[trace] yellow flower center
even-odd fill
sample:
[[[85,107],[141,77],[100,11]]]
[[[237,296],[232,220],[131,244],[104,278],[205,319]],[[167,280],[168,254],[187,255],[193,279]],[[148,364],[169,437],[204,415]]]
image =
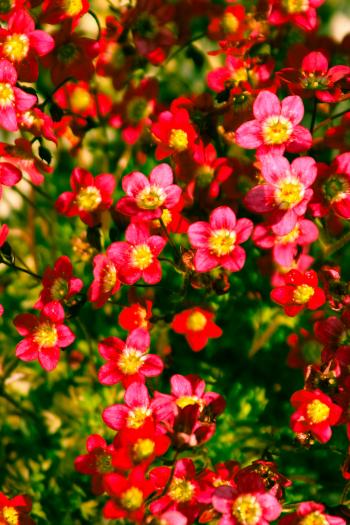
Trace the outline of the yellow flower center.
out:
[[[155,442],[152,440],[148,438],[141,438],[137,440],[137,441],[133,446],[133,458],[136,462],[140,462],[146,459],[153,454],[153,453],[155,449]]]
[[[132,265],[138,269],[143,270],[149,267],[153,261],[153,255],[148,245],[144,244],[136,246],[132,249],[131,257]]]
[[[184,130],[180,129],[172,129],[171,132],[169,139],[169,146],[174,149],[178,152],[181,152],[186,150],[188,146],[188,138],[187,134]]]
[[[300,228],[298,224],[297,224],[290,233],[287,234],[282,236],[278,236],[276,239],[277,244],[286,244],[291,243],[297,240],[299,236],[300,232]]]
[[[72,110],[77,113],[87,110],[91,105],[93,101],[91,96],[89,92],[85,88],[81,87],[75,88],[70,96],[70,102]]]
[[[259,503],[253,495],[248,494],[246,495],[242,495],[237,498],[233,504],[232,511],[233,516],[237,519],[239,525],[256,525],[259,521],[262,515],[262,509]]]
[[[310,423],[315,424],[321,423],[326,420],[329,416],[330,412],[330,408],[324,403],[317,399],[308,404],[306,409],[307,417]]]
[[[102,201],[101,194],[97,187],[91,186],[83,187],[79,192],[76,198],[76,202],[79,209],[89,212],[92,212],[96,210]]]
[[[299,524],[302,525],[328,525],[329,523],[326,517],[319,512],[320,511],[316,511],[309,514],[300,520]]]
[[[138,487],[132,487],[128,489],[121,495],[120,502],[123,508],[129,511],[135,511],[141,507],[143,503],[143,493]]]
[[[295,177],[290,176],[280,181],[274,195],[276,203],[280,209],[285,210],[292,208],[301,202],[303,198],[305,193],[305,189],[302,183]]]
[[[112,464],[112,456],[109,454],[99,454],[96,458],[96,467],[99,473],[103,474],[111,472],[115,471],[114,470],[114,468]]]
[[[51,295],[51,297],[55,300],[60,300],[64,298],[67,295],[68,291],[68,286],[67,282],[64,278],[60,277],[54,281],[54,282],[50,289]]]
[[[264,121],[262,128],[262,132],[263,138],[265,143],[269,145],[279,145],[285,143],[290,137],[293,131],[293,127],[291,122],[286,118],[282,116],[270,116]]]
[[[142,209],[149,210],[156,209],[162,205],[166,199],[166,195],[164,191],[160,186],[150,185],[139,192],[136,198],[136,202],[138,207]]]
[[[162,212],[161,218],[165,226],[167,226],[171,223],[172,219],[172,214],[169,209],[165,208]],[[158,222],[157,227],[159,224]]]
[[[130,428],[137,429],[141,427],[144,423],[145,421],[152,413],[151,409],[144,407],[137,407],[135,408],[129,412],[127,420],[127,426]]]
[[[189,315],[186,321],[186,326],[189,330],[196,331],[202,331],[205,327],[207,323],[207,320],[204,314],[198,311],[195,311]]]
[[[109,264],[105,267],[102,279],[102,283],[103,293],[107,293],[112,291],[117,281],[117,271],[115,266],[111,263],[112,264]]]
[[[293,302],[297,304],[306,304],[314,294],[315,292],[314,288],[306,284],[302,284],[298,286],[297,286],[293,293]]]
[[[222,486],[232,486],[232,483],[228,480],[224,480],[220,478],[214,478],[212,482],[212,485],[216,488]]]
[[[37,327],[34,332],[34,341],[41,347],[47,348],[51,348],[55,346],[57,342],[58,338],[57,331],[54,325],[49,322],[44,322]]]
[[[221,22],[221,27],[225,33],[235,33],[237,30],[239,26],[239,20],[232,13],[228,12],[226,13],[225,13]]]
[[[12,105],[15,99],[14,93],[10,83],[0,83],[0,107],[4,107]]]
[[[119,359],[118,364],[121,371],[126,375],[131,375],[137,373],[143,364],[145,356],[142,352],[136,349],[130,347],[126,347],[123,351]]]
[[[295,14],[304,12],[308,10],[309,8],[309,0],[283,0],[283,5],[286,11],[291,14]]]
[[[2,516],[4,519],[4,525],[18,525],[18,514],[17,510],[13,507],[11,507],[5,506],[2,510]],[[0,516],[0,520],[1,520],[1,514]],[[0,521],[0,523],[2,523],[2,521]]]
[[[242,68],[239,68],[232,73],[232,80],[237,84],[240,82],[246,82],[248,79],[248,73],[246,68],[244,67],[240,67]]]
[[[180,407],[179,408],[183,409],[184,408],[191,405],[200,404],[200,400],[195,396],[181,396],[183,397],[179,397],[176,401],[176,405]]]
[[[195,489],[194,485],[189,481],[180,478],[174,477],[171,483],[169,490],[169,496],[174,500],[178,502],[182,503],[190,501],[193,497]]]
[[[322,186],[322,191],[325,197],[328,201],[332,203],[337,202],[343,200],[350,191],[350,185],[348,179],[344,176],[338,174],[333,176],[326,180],[326,181]]]
[[[236,238],[236,233],[227,229],[220,229],[212,232],[209,239],[209,246],[212,252],[219,257],[227,255],[233,250],[235,244]]]
[[[65,0],[64,2],[64,6],[65,12],[68,16],[72,17],[77,15],[82,9],[82,1],[80,0]]]
[[[29,38],[24,34],[13,34],[7,36],[4,43],[3,48],[3,53],[9,60],[13,62],[15,61],[19,62],[23,60],[27,56],[29,49]]]

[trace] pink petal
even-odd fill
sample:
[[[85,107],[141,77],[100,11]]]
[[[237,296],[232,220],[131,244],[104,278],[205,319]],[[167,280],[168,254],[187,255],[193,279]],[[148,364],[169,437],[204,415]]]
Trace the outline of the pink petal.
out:
[[[211,270],[219,265],[219,261],[217,257],[211,255],[209,250],[205,248],[199,248],[196,252],[194,259],[194,263],[196,271],[201,272],[206,272]]]
[[[236,241],[239,245],[240,244],[244,242],[251,236],[253,229],[253,224],[251,220],[244,218],[238,220],[235,230],[237,237],[236,236]]]
[[[297,153],[304,151],[308,149],[312,146],[312,136],[309,130],[302,126],[296,126],[293,131],[291,138],[286,147],[288,152]]]
[[[188,229],[188,235],[191,245],[196,248],[207,248],[208,244],[208,240],[211,234],[211,229],[208,223],[203,221],[199,221],[190,225]]]
[[[70,328],[64,325],[58,325],[56,327],[58,338],[58,345],[63,348],[64,348],[68,346],[73,343],[75,339],[75,335],[70,329]]]
[[[129,412],[128,408],[125,405],[117,404],[109,407],[104,410],[102,414],[102,418],[106,425],[115,430],[119,430],[123,428]]]
[[[227,258],[225,256],[225,261],[220,264],[226,269],[232,272],[236,272],[241,270],[245,264],[246,256],[245,250],[241,247],[240,246],[236,246],[232,252]]]
[[[16,345],[16,356],[20,359],[24,361],[30,361],[35,360],[38,356],[37,346],[33,343],[31,339],[25,339],[21,341]]]
[[[267,184],[262,184],[251,189],[248,193],[244,198],[244,203],[248,210],[258,213],[268,213],[272,211],[275,207],[275,203],[274,188]]]
[[[155,260],[146,268],[142,271],[142,277],[146,283],[151,284],[155,284],[159,282],[160,282],[162,275],[162,271],[160,262],[157,260]]]
[[[36,30],[31,32],[29,36],[30,42],[31,47],[35,50],[36,55],[43,56],[49,53],[55,47],[55,42],[51,35],[50,35],[44,31],[40,30]]]
[[[290,164],[286,158],[282,156],[278,156],[267,154],[261,160],[262,163],[261,170],[263,176],[266,181],[271,184],[277,184],[285,175],[290,169]]]
[[[50,320],[51,322],[56,323],[62,323],[64,319],[64,310],[61,304],[57,301],[53,301],[51,302],[46,304],[43,308],[42,312],[43,316]]]
[[[98,373],[98,379],[101,384],[112,385],[116,384],[121,381],[122,375],[117,366],[114,362],[109,361],[103,365],[100,369]]]
[[[252,149],[258,148],[262,144],[261,127],[260,123],[256,120],[252,120],[244,123],[236,130],[235,135],[235,140],[236,144],[243,148]]]
[[[305,187],[311,186],[315,180],[317,176],[317,167],[315,159],[305,156],[307,157],[299,157],[294,160],[291,165],[292,170]]]
[[[36,103],[37,102],[37,98],[35,95],[27,93],[24,91],[16,87],[13,87],[15,98],[16,107],[18,111],[23,112],[28,110],[33,107]]]
[[[282,101],[281,114],[283,116],[290,120],[294,126],[298,124],[303,119],[304,113],[304,106],[302,100],[299,96],[288,96]]]
[[[1,162],[0,165],[0,184],[2,184],[8,186],[14,186],[22,177],[22,172],[12,164],[5,162]]]
[[[150,403],[150,400],[147,387],[145,385],[138,383],[133,383],[126,390],[124,399],[126,404],[131,408],[142,407],[148,407]]]
[[[42,348],[38,353],[38,359],[40,364],[46,371],[50,371],[54,369],[57,365],[59,361],[60,356],[60,352],[59,348],[56,346],[52,348]]]
[[[12,86],[16,83],[17,79],[17,74],[16,70],[12,64],[7,60],[1,58],[0,63],[0,83],[8,83]]]
[[[131,332],[127,338],[126,343],[127,347],[132,347],[144,352],[148,351],[150,346],[150,335],[148,331],[143,328],[137,328]]]
[[[165,188],[173,184],[173,173],[171,168],[167,163],[162,163],[155,167],[151,172],[149,178],[150,183],[160,187]]]
[[[279,115],[281,110],[280,102],[277,96],[273,93],[265,90],[260,92],[255,101],[253,107],[253,112],[256,119],[260,121],[264,121],[268,117],[272,115]]]
[[[212,230],[227,229],[231,231],[235,229],[236,223],[236,216],[234,212],[230,208],[226,206],[220,206],[213,211],[210,215],[209,223]]]
[[[128,196],[135,197],[139,194],[140,191],[149,186],[149,180],[145,175],[140,172],[135,171],[130,174],[125,176],[122,181],[122,187],[124,191]]]
[[[15,110],[13,106],[9,106],[7,107],[0,107],[0,126],[8,131],[12,131],[13,132],[18,130],[18,128],[16,114]]]
[[[147,377],[154,377],[159,375],[162,373],[164,366],[162,359],[158,356],[153,354],[149,354],[151,355],[148,355],[141,369],[142,374]]]

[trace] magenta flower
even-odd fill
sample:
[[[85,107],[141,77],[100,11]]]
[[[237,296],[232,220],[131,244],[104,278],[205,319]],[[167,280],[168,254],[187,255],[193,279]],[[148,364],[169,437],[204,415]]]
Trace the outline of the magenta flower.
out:
[[[100,253],[94,257],[93,264],[94,268],[93,271],[94,279],[88,291],[88,299],[93,303],[95,307],[100,308],[107,302],[107,300],[119,290],[121,284],[119,278],[115,258],[110,253],[110,247],[108,247],[106,255]]]
[[[148,227],[144,224],[136,224],[132,223],[128,227],[125,234],[126,242],[116,242],[111,244],[108,250],[108,255],[113,258],[116,262],[119,277],[121,281],[129,285],[136,283],[141,277],[147,284],[153,284],[157,283],[161,280],[162,272],[160,263],[157,258],[166,244],[166,240],[160,236],[154,235],[150,236]]]
[[[16,86],[17,78],[17,72],[13,65],[8,60],[0,59],[0,127],[8,131],[18,131],[17,114],[28,110],[34,106],[37,101],[37,96],[27,93]]]
[[[272,492],[266,492],[263,484],[259,477],[251,476],[247,480],[242,479],[238,484],[236,490],[229,486],[225,485],[218,487],[213,496],[212,500],[214,508],[223,515],[217,525],[256,525],[267,525],[278,518],[282,510],[282,507]],[[249,492],[246,491],[249,485]]]
[[[188,234],[191,245],[195,248],[197,248],[194,259],[194,263],[196,271],[201,272],[206,272],[220,266],[232,272],[236,272],[242,269],[244,265],[246,257],[244,249],[238,245],[246,241],[252,233],[253,228],[253,224],[250,220],[245,218],[237,220],[234,212],[229,208],[225,206],[220,206],[213,211],[210,215],[209,223],[201,221],[197,222],[189,226]]]
[[[110,337],[99,343],[98,348],[100,355],[108,361],[101,368],[98,374],[98,378],[101,383],[107,385],[112,385],[122,381],[124,388],[137,381],[144,383],[146,378],[158,376],[163,371],[163,362],[159,356],[152,354],[148,354],[150,343],[150,335],[144,328],[139,328],[132,331],[127,338],[126,342],[116,337]]]
[[[16,356],[23,361],[30,361],[38,359],[41,366],[47,371],[53,370],[58,364],[60,353],[60,348],[64,348],[70,345],[74,341],[75,336],[71,330],[63,324],[64,320],[64,310],[60,303],[54,301],[46,304],[43,308],[39,318],[35,315],[26,313],[16,316],[14,323],[17,330],[24,339],[17,344],[16,349]]]
[[[54,41],[53,37],[44,31],[35,29],[35,22],[25,9],[18,9],[13,12],[8,21],[8,28],[0,28],[1,48],[1,56],[14,63],[21,81],[34,82],[37,80],[39,71],[38,68],[37,57],[43,56],[49,53],[54,48]]]
[[[285,150],[295,153],[303,151],[309,148],[312,144],[312,137],[309,131],[305,127],[298,125],[304,117],[304,108],[302,100],[299,96],[292,96],[286,97],[281,103],[276,95],[268,91],[261,91],[258,95],[254,103],[253,108],[255,119],[244,123],[236,130],[235,139],[236,143],[243,148],[252,149],[257,149],[257,155],[263,155],[269,153],[282,155]]]
[[[180,199],[181,193],[181,188],[173,183],[173,173],[169,165],[162,163],[154,168],[150,174],[149,179],[142,173],[135,171],[124,177],[122,181],[122,186],[127,196],[120,199],[116,206],[117,210],[126,215],[132,216],[140,220],[149,220],[161,217],[164,208],[170,209],[177,205]]]
[[[305,213],[309,202],[313,194],[313,190],[309,188],[315,180],[317,175],[317,168],[315,160],[310,157],[301,157],[296,159],[290,164],[285,157],[269,155],[262,160],[261,171],[266,183],[256,186],[249,191],[244,200],[245,204],[249,210],[258,213],[269,214],[269,221],[273,226],[273,231],[279,235],[285,235],[291,232],[297,223],[298,217],[302,217]]]
[[[281,518],[278,525],[301,525],[305,524],[318,525],[346,525],[346,521],[342,518],[338,516],[333,516],[325,513],[325,505],[311,501],[307,501],[299,504],[296,511]]]
[[[279,236],[273,232],[272,228],[264,225],[258,225],[254,230],[252,237],[253,242],[259,247],[263,249],[272,249],[273,260],[278,264],[285,267],[291,266],[297,254],[297,246],[307,246],[314,242],[318,237],[318,230],[316,226],[312,221],[299,218],[294,228],[288,234]]]

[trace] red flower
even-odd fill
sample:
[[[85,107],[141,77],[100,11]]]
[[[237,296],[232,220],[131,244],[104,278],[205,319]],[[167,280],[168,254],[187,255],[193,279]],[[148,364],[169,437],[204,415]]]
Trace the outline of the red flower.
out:
[[[220,266],[232,272],[236,272],[242,269],[244,265],[246,257],[244,249],[238,245],[247,240],[251,234],[253,229],[253,223],[248,219],[242,219],[236,220],[236,215],[231,209],[226,206],[220,206],[210,214],[209,223],[201,221],[191,224],[188,229],[188,234],[191,245],[195,248],[197,248],[194,259],[194,263],[196,271],[201,272],[206,272]]]
[[[35,30],[35,22],[25,9],[18,9],[13,12],[8,21],[8,28],[0,28],[0,56],[8,60],[14,64],[21,81],[34,82],[37,80],[39,72],[38,68],[37,57],[46,55],[54,48],[54,40],[49,34],[41,30]]]
[[[74,341],[75,337],[71,330],[63,324],[64,318],[64,310],[60,303],[56,302],[50,302],[45,305],[42,310],[39,318],[32,314],[21,314],[16,316],[14,323],[17,331],[25,338],[16,345],[16,356],[23,361],[30,361],[38,359],[41,366],[47,371],[51,371],[57,366],[60,355],[60,348],[64,348],[70,345]]]
[[[8,225],[7,224],[3,224],[0,228],[0,248],[3,246],[6,241],[9,231]]]
[[[94,279],[88,291],[88,297],[95,307],[100,308],[105,304],[108,299],[118,291],[121,285],[118,274],[117,265],[117,260],[113,254],[113,249],[110,249],[112,245],[107,250],[106,255],[102,254],[99,254],[94,257],[93,264],[94,268],[93,271]]]
[[[317,273],[311,269],[303,274],[297,270],[291,270],[284,277],[285,285],[275,288],[271,292],[271,299],[284,307],[284,310],[287,315],[292,317],[296,315],[305,308],[312,310],[315,310],[319,308],[325,303],[326,299],[324,292],[321,288],[318,287],[318,280]]]
[[[192,350],[196,351],[200,351],[207,345],[209,338],[219,338],[222,334],[222,329],[213,322],[214,314],[199,307],[195,307],[183,311],[175,315],[172,322],[171,327],[176,333],[184,334],[187,341]]]
[[[6,162],[0,162],[0,199],[2,195],[2,185],[6,186],[11,187],[17,184],[21,180],[22,176],[21,171],[10,163]]]
[[[86,445],[88,454],[78,456],[74,462],[75,469],[79,472],[86,475],[92,476],[91,482],[93,493],[97,495],[102,494],[105,490],[104,483],[104,479],[107,474],[115,471],[113,464],[113,459],[115,456],[116,451],[113,445],[107,445],[106,441],[101,436],[94,434],[88,437]]]
[[[43,289],[40,294],[40,298],[36,303],[34,307],[40,309],[46,304],[52,301],[66,301],[76,294],[79,293],[83,286],[82,280],[73,276],[73,267],[70,259],[66,256],[61,256],[56,261],[53,268],[47,267],[42,278]]]
[[[112,497],[105,505],[103,511],[104,517],[108,519],[118,519],[125,518],[131,522],[139,524],[143,523],[143,519],[145,511],[145,501],[149,495],[153,492],[154,488],[153,483],[145,478],[145,470],[141,467],[136,467],[125,477],[117,473],[108,474],[105,478],[105,485],[108,495]]]
[[[155,167],[150,174],[149,179],[143,174],[139,172],[133,172],[123,178],[122,182],[122,186],[127,196],[120,199],[116,206],[117,210],[126,215],[134,217],[139,220],[149,220],[161,217],[164,209],[173,208],[179,202],[181,194],[181,188],[173,183],[173,174],[169,165],[164,163]]]
[[[11,498],[6,497],[4,493],[0,492],[0,523],[3,523],[5,525],[34,525],[34,521],[28,515],[32,508],[32,504],[31,500],[28,496],[24,495],[18,495],[10,499]]]
[[[288,0],[270,0],[269,2],[272,8],[268,20],[270,24],[280,25],[289,22],[293,23],[297,26],[306,31],[311,31],[317,28],[317,15],[316,8],[323,4],[325,0],[308,0],[304,1]]]
[[[106,94],[98,92],[96,93],[92,93],[89,83],[84,81],[80,81],[75,83],[71,82],[65,83],[61,88],[57,90],[53,97],[55,102],[64,110],[68,110],[68,112],[72,112],[77,120],[81,120],[81,117],[95,117],[99,115],[103,117],[107,115],[111,110],[112,102],[110,98]]]
[[[28,110],[34,106],[37,101],[37,96],[27,93],[16,86],[17,78],[17,72],[13,65],[8,60],[0,59],[0,127],[8,131],[12,131],[13,132],[18,130],[17,114]]]
[[[162,272],[160,263],[157,258],[165,246],[166,242],[162,237],[154,235],[150,236],[148,227],[144,224],[130,224],[127,229],[125,234],[126,242],[116,242],[111,244],[108,250],[109,255],[115,259],[120,280],[129,285],[136,283],[141,277],[147,284],[156,284],[161,280]]]
[[[303,434],[309,432],[321,443],[325,443],[330,440],[332,434],[331,427],[338,422],[342,413],[342,408],[332,402],[331,398],[318,389],[313,391],[300,390],[294,393],[291,398],[291,404],[296,410],[291,417],[291,427],[294,432]]]
[[[157,160],[161,160],[173,154],[178,154],[183,152],[192,148],[195,140],[197,137],[197,133],[192,125],[188,111],[182,108],[178,108],[174,103],[170,106],[170,111],[165,111],[160,114],[157,122],[152,125],[151,131],[157,143],[155,154]]]
[[[152,316],[152,301],[146,299],[144,307],[142,304],[136,303],[128,307],[124,307],[120,313],[118,318],[118,322],[123,329],[130,332],[136,328],[143,328],[147,330],[150,328],[150,324],[149,320]]]
[[[132,331],[127,338],[125,343],[120,339],[116,337],[110,337],[104,340],[98,345],[98,349],[101,356],[107,359],[107,363],[102,366],[98,374],[99,381],[103,384],[110,385],[121,382],[125,388],[135,381],[144,382],[146,378],[158,376],[163,371],[163,362],[159,356],[152,354],[148,354],[150,343],[150,337],[148,332],[141,327]]]
[[[246,15],[244,7],[239,4],[227,7],[221,16],[212,18],[208,27],[208,35],[211,39],[219,41],[220,40],[232,40],[236,41],[241,37],[243,32],[246,27]]]
[[[89,9],[89,0],[44,0],[42,4],[42,13],[40,19],[41,23],[58,24],[69,18],[72,22],[73,29],[78,23],[81,18]]]
[[[44,180],[43,173],[51,173],[53,169],[33,154],[32,145],[28,140],[21,138],[15,140],[15,144],[0,143],[0,158],[14,166],[29,176],[33,184],[38,185],[42,184]]]
[[[29,131],[31,133],[36,137],[43,137],[57,144],[57,139],[54,132],[54,124],[52,119],[38,108],[37,107],[29,110],[19,115],[18,116],[18,123],[21,130]]]
[[[81,168],[75,168],[72,173],[70,181],[73,192],[64,192],[58,198],[55,204],[57,211],[69,217],[75,216],[79,216],[84,223],[91,227],[99,224],[100,220],[101,211],[106,210],[112,205],[112,196],[116,182],[114,176],[110,174],[101,174],[95,177],[89,172]]]

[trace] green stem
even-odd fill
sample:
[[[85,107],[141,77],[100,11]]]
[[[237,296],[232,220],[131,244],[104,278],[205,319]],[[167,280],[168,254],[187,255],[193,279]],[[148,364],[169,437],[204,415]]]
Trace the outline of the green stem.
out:
[[[27,269],[20,267],[13,263],[10,263],[1,258],[1,254],[0,257],[0,264],[4,264],[10,268],[20,271],[27,274],[36,279],[41,281],[42,279],[43,278],[39,275]]]
[[[320,122],[314,129],[314,131],[316,131],[322,127],[330,123],[331,123],[331,121],[337,118],[342,116],[350,111],[350,108],[347,109],[342,111],[338,113],[334,114],[326,119]]]

